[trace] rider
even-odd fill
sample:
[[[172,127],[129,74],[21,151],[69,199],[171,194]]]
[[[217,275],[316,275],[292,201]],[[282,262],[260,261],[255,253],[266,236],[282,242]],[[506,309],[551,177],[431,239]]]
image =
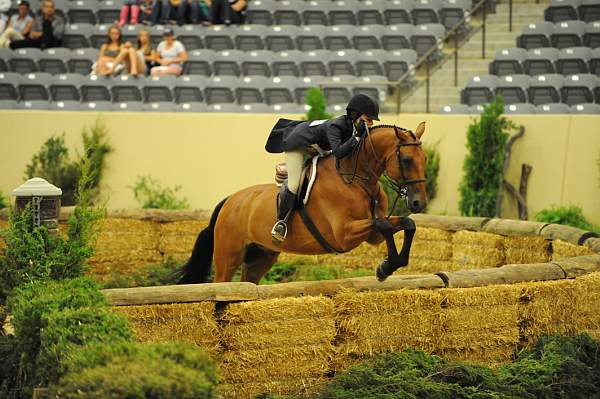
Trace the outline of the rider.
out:
[[[293,212],[297,197],[305,155],[310,153],[309,148],[317,146],[321,151],[330,151],[336,158],[341,159],[350,154],[355,146],[357,146],[367,129],[373,125],[373,119],[378,121],[379,107],[376,101],[364,94],[357,94],[351,98],[346,108],[347,114],[330,120],[302,121],[296,121],[285,119],[279,119],[269,135],[265,148],[269,153],[278,153],[285,152],[288,176],[287,184],[281,196],[278,212],[278,219],[271,232],[273,242],[279,244],[283,242],[287,234],[287,223]]]

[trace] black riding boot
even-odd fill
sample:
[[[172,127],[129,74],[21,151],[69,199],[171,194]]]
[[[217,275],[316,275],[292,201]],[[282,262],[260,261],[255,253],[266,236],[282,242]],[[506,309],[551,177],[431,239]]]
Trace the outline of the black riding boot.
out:
[[[280,203],[278,211],[278,220],[274,226],[271,233],[273,243],[278,245],[282,243],[285,239],[287,234],[287,222],[290,218],[294,210],[294,206],[296,201],[297,195],[291,192],[286,186],[283,192],[280,197]]]

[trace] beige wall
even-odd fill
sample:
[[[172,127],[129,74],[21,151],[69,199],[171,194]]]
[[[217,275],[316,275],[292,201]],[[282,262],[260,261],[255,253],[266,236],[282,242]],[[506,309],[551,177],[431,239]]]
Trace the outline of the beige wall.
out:
[[[112,113],[102,114],[110,130],[110,140],[116,151],[109,156],[103,191],[108,198],[108,208],[137,208],[131,188],[138,176],[149,175],[169,186],[182,185],[181,196],[186,196],[193,208],[211,208],[225,196],[245,186],[272,181],[274,164],[283,160],[280,155],[267,154],[264,150],[264,143],[271,127],[277,119],[276,115]],[[526,127],[526,135],[515,143],[507,179],[518,187],[521,163],[533,165],[527,199],[531,215],[553,204],[575,204],[581,206],[587,219],[600,225],[600,178],[596,161],[600,156],[600,118],[595,116],[544,115],[512,116],[514,121]],[[33,155],[50,135],[65,132],[67,143],[72,153],[81,149],[80,127],[93,123],[98,114],[42,111],[0,111],[0,189],[6,195],[21,183],[25,167]],[[458,214],[458,185],[462,177],[462,165],[465,154],[466,129],[472,117],[466,115],[435,115],[404,114],[383,116],[382,123],[393,123],[412,129],[423,119],[429,124],[423,141],[430,144],[437,143],[441,156],[438,197],[430,204],[430,213]],[[516,204],[506,196],[503,217],[517,217]]]

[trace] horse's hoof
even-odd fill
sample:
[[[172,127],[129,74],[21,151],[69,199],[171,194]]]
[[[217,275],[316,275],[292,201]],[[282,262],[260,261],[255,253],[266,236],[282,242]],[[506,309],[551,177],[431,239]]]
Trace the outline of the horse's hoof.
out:
[[[387,277],[392,273],[388,272],[389,266],[389,262],[387,258],[377,267],[376,272],[376,276],[378,280],[378,281],[382,282],[386,280],[388,278]]]

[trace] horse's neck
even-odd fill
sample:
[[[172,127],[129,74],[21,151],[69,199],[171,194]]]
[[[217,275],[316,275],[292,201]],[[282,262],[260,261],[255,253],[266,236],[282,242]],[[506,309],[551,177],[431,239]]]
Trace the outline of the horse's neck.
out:
[[[340,166],[343,171],[353,173],[356,168],[356,175],[370,178],[366,181],[363,181],[364,185],[376,187],[379,178],[383,173],[385,169],[385,160],[390,149],[394,146],[389,133],[381,132],[377,132],[377,134],[372,134],[361,142],[361,148],[358,152],[341,160]]]

